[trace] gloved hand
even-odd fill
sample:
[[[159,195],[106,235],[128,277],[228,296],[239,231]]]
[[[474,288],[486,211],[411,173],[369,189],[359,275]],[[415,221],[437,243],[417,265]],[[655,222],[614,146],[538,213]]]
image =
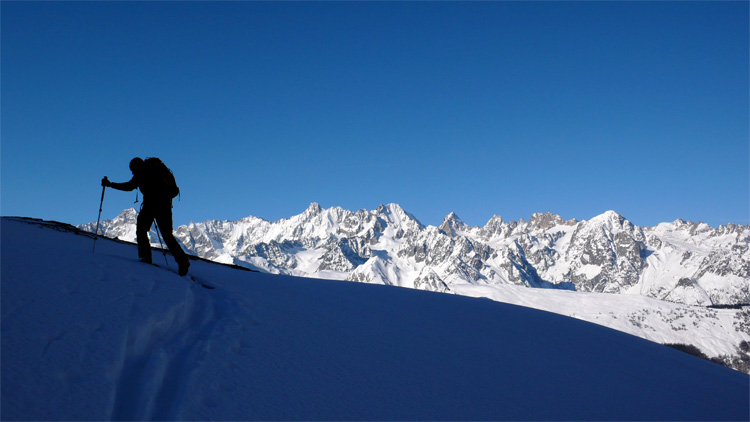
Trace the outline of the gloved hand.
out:
[[[107,177],[106,176],[102,179],[101,184],[104,187],[109,187],[111,184]]]

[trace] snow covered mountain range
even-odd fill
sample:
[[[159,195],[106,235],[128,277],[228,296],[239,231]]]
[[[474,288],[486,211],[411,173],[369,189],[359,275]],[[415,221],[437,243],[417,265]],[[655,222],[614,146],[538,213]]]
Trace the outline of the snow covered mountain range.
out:
[[[337,207],[325,208],[313,202],[302,214],[273,222],[251,216],[238,221],[206,221],[176,228],[175,235],[190,253],[219,262],[235,264],[272,273],[393,285],[441,292],[454,291],[467,285],[480,286],[513,285],[592,292],[634,294],[689,305],[721,305],[750,303],[750,226],[729,224],[714,228],[706,224],[680,220],[651,227],[638,227],[614,211],[608,211],[587,221],[565,220],[558,215],[536,213],[528,221],[505,221],[495,214],[483,227],[468,226],[453,212],[438,226],[425,226],[397,204],[382,205],[373,211],[361,210],[354,212]],[[117,218],[101,222],[100,234],[134,242],[136,210],[124,210]],[[93,232],[96,224],[90,223],[78,227]],[[158,244],[158,236],[152,235],[152,243]]]

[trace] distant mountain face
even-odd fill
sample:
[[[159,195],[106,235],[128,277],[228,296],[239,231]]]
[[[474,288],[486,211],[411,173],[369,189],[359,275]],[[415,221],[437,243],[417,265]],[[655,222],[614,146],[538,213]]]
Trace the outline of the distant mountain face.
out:
[[[396,204],[382,205],[374,211],[361,210],[354,212],[337,207],[324,209],[314,202],[301,214],[274,223],[253,216],[237,221],[209,221],[177,227],[175,235],[192,254],[220,262],[236,264],[273,273],[395,285],[433,291],[449,291],[457,284],[512,284],[538,288],[570,289],[575,291],[636,294],[692,305],[750,303],[750,226],[728,224],[715,229],[705,224],[680,220],[651,227],[638,227],[612,210],[586,221],[566,220],[552,213],[532,215],[529,221],[506,221],[495,215],[482,227],[468,226],[453,212],[438,226],[425,226]],[[136,211],[131,209],[100,224],[100,234],[134,242]],[[94,232],[95,222],[78,227]],[[158,244],[158,238],[152,233],[152,243]]]

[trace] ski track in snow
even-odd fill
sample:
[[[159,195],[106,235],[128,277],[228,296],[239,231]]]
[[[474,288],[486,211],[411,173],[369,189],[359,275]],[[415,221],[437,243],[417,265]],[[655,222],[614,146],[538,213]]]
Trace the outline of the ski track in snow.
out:
[[[170,310],[161,320],[149,321],[143,327],[129,328],[123,354],[124,358],[118,377],[110,420],[156,420],[175,419],[183,397],[183,389],[193,372],[205,357],[213,330],[223,319],[218,313],[215,299],[209,293],[201,291],[200,287],[193,285],[188,289],[184,303]],[[130,312],[136,312],[135,305]]]

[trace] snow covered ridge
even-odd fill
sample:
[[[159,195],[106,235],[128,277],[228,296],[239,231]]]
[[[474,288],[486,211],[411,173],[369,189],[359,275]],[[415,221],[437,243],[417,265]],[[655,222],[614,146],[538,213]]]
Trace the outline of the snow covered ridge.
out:
[[[397,204],[382,205],[374,211],[361,210],[354,212],[337,207],[324,209],[314,202],[302,214],[273,222],[250,216],[238,221],[209,221],[177,227],[175,235],[191,253],[201,257],[274,273],[392,285],[442,292],[461,290],[465,285],[484,286],[514,285],[593,292],[635,294],[678,303],[707,306],[750,303],[750,226],[728,224],[715,229],[705,224],[680,220],[651,227],[638,227],[612,210],[586,221],[565,220],[558,215],[537,213],[527,221],[506,221],[494,215],[484,227],[468,226],[453,212],[438,226],[425,226]],[[135,239],[135,210],[124,210],[116,219],[102,222],[100,229],[104,235],[130,241]],[[78,227],[93,232],[94,223]]]
[[[482,299],[381,286],[242,271],[196,259],[190,273],[217,286],[214,290],[204,289],[170,270],[137,262],[135,245],[100,238],[93,254],[91,237],[64,225],[27,220],[2,218],[0,251],[2,347],[1,404],[3,420],[748,420],[750,416],[750,379],[747,375],[614,330],[548,312]],[[622,296],[503,285],[492,291],[555,307],[575,296],[585,310],[591,301],[607,312]],[[697,312],[708,310],[631,295],[647,313],[634,317],[643,325],[651,324],[653,313],[693,309]],[[738,310],[714,310],[716,331],[721,333],[724,316],[737,314]],[[684,322],[673,314],[676,326]]]

